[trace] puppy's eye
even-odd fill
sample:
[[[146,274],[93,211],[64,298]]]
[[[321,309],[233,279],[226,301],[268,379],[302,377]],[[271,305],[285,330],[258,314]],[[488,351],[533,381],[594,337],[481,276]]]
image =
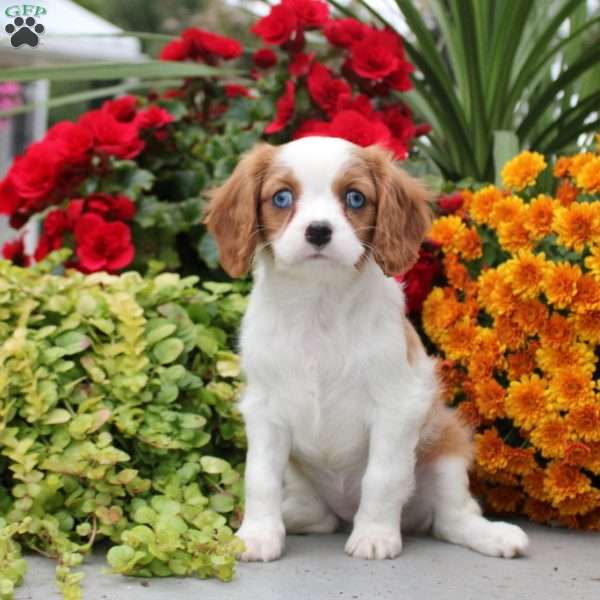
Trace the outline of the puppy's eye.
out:
[[[272,200],[273,205],[279,208],[283,209],[291,207],[293,200],[293,194],[289,189],[280,190],[273,195]]]
[[[354,210],[358,210],[364,206],[366,202],[366,198],[360,191],[351,189],[346,192],[346,203],[348,207]]]

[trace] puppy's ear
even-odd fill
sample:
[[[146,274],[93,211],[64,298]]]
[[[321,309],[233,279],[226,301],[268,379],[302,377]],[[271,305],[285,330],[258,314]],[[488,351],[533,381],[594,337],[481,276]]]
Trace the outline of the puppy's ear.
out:
[[[222,186],[209,192],[210,200],[205,213],[204,221],[209,232],[215,237],[219,250],[220,262],[226,272],[232,277],[241,277],[248,272],[259,237],[258,204],[262,182],[274,156],[275,148],[267,144],[261,144],[243,156],[230,177]]]
[[[432,217],[429,204],[433,197],[423,183],[401,170],[395,163],[392,154],[376,145],[366,149],[369,164],[375,180],[378,193],[376,225],[372,242],[375,250],[374,257],[386,275],[397,275],[405,272],[412,267],[417,260],[420,246],[431,225]]]

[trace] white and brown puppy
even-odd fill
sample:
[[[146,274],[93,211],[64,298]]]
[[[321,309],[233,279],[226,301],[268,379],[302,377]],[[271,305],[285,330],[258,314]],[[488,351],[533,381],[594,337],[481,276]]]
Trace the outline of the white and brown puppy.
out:
[[[254,266],[254,285],[241,330],[241,356],[247,384],[240,406],[247,426],[248,444],[245,517],[238,534],[246,544],[243,560],[275,560],[282,554],[286,533],[333,532],[341,520],[354,524],[345,552],[358,558],[379,559],[396,557],[402,550],[401,530],[431,531],[434,536],[493,556],[512,557],[526,553],[528,538],[516,525],[487,521],[469,491],[467,474],[472,452],[469,432],[442,402],[434,366],[404,314],[404,294],[400,285],[386,276],[403,272],[414,263],[430,222],[427,192],[420,183],[396,167],[388,153],[377,147],[362,148],[338,138],[309,137],[278,147],[260,145],[243,158],[228,181],[212,194],[205,222],[218,243],[222,265],[231,276],[241,276]]]

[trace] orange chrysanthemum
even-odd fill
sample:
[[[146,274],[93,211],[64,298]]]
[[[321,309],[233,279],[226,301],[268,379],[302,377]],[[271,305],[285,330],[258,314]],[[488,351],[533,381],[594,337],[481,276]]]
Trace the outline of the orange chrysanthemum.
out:
[[[574,315],[570,318],[575,332],[579,339],[595,344],[600,344],[600,310],[596,310]]]
[[[478,411],[477,407],[474,401],[469,400],[465,400],[458,405],[457,410],[457,414],[463,423],[473,428],[476,428],[480,426],[482,421],[481,416]]]
[[[520,380],[523,376],[532,374],[536,367],[535,356],[535,349],[530,347],[525,350],[509,354],[506,358],[506,362],[508,374],[511,380]]]
[[[500,245],[509,252],[515,253],[521,250],[526,250],[532,248],[532,241],[528,230],[524,221],[516,220],[510,222],[504,223],[500,225],[497,232]]]
[[[504,401],[505,395],[505,389],[495,379],[488,378],[478,382],[474,387],[475,400],[480,414],[487,419],[493,420],[497,418],[503,418],[505,415]]]
[[[567,448],[570,442],[571,429],[565,421],[563,417],[555,415],[553,416],[547,415],[535,426],[530,435],[532,443],[539,449],[544,457],[549,458],[562,458],[565,454]]]
[[[593,443],[589,443],[588,446],[590,450],[590,455],[586,461],[585,468],[591,472],[596,475],[600,475],[600,442],[595,442]]]
[[[565,179],[560,184],[557,189],[556,194],[557,199],[562,207],[568,207],[572,204],[577,200],[578,191],[576,187],[569,180]]]
[[[535,357],[537,364],[541,370],[548,373],[552,373],[562,368],[566,365],[574,366],[591,374],[595,371],[595,366],[597,359],[594,352],[587,344],[578,342],[556,344],[549,341],[542,343],[535,353]]]
[[[586,245],[592,241],[600,239],[600,204],[597,205],[588,203],[574,203],[568,208],[561,207],[556,210],[552,228],[558,233],[558,242],[568,248],[581,252]]]
[[[476,327],[469,319],[460,319],[451,326],[443,337],[442,346],[448,358],[455,360],[465,359],[470,353],[474,337],[476,336]]]
[[[578,187],[586,191],[587,193],[594,194],[600,193],[600,156],[596,156],[595,158],[587,162],[581,169],[577,175],[576,180]]]
[[[534,522],[544,524],[542,523],[547,523],[554,519],[556,514],[556,509],[548,503],[530,497],[525,500],[523,507],[523,512]]]
[[[545,398],[546,382],[537,375],[525,376],[519,381],[514,381],[510,383],[505,401],[506,413],[514,422],[518,426],[526,430],[530,430],[543,418],[546,413],[546,402]]]
[[[574,515],[583,515],[588,513],[600,505],[600,491],[594,489],[564,500],[556,505],[560,513],[567,516]]]
[[[513,195],[511,196],[501,197],[494,205],[488,220],[490,225],[497,230],[502,225],[516,221],[523,222],[526,214],[525,206],[522,199]]]
[[[526,340],[525,332],[507,315],[499,315],[495,320],[495,324],[494,328],[501,348],[511,350],[518,350],[525,344]]]
[[[501,485],[490,489],[486,496],[486,502],[490,509],[497,513],[516,513],[524,498],[522,491],[518,487]]]
[[[595,159],[596,155],[590,152],[584,152],[571,157],[569,168],[569,175],[574,178],[578,178],[577,177],[581,171],[587,164]]]
[[[461,254],[464,259],[470,261],[481,257],[482,253],[482,243],[477,231],[473,228],[465,228],[458,232],[455,239],[455,247],[459,254]]]
[[[545,323],[543,329],[539,332],[542,343],[542,346],[548,346],[561,347],[571,343],[574,338],[574,330],[569,320],[557,313],[553,313]]]
[[[463,290],[466,286],[469,280],[469,275],[467,269],[460,261],[456,254],[449,253],[445,255],[443,260],[444,270],[447,279],[450,284],[451,285],[458,290]]]
[[[591,402],[571,408],[566,418],[567,422],[582,440],[586,442],[600,442],[600,400],[596,402]]]
[[[550,265],[545,269],[544,286],[544,291],[549,302],[558,308],[567,308],[571,303],[577,291],[577,283],[581,275],[581,271],[578,266],[567,263],[555,263]]]
[[[552,223],[554,215],[554,203],[551,197],[544,195],[539,195],[528,205],[526,215],[525,226],[530,233],[532,237],[536,239],[543,238],[551,232]]]
[[[538,296],[541,291],[547,262],[543,254],[534,254],[529,251],[521,251],[512,259],[502,264],[498,269],[510,284],[515,294],[528,298],[534,298]]]
[[[433,224],[429,233],[429,237],[435,242],[441,245],[443,251],[456,251],[456,242],[459,236],[466,228],[461,218],[453,215],[438,218]]]
[[[600,310],[600,283],[592,276],[588,274],[584,274],[577,282],[577,292],[572,303],[572,310],[578,313],[583,313],[591,311]]]
[[[428,336],[433,340],[437,342],[446,331],[462,314],[462,310],[454,292],[451,288],[434,288],[423,304],[423,325]]]
[[[544,502],[548,502],[550,498],[545,488],[544,483],[545,474],[543,469],[535,466],[532,471],[523,476],[522,481],[524,489],[529,496],[537,500]]]
[[[594,401],[594,385],[593,376],[587,371],[572,365],[569,365],[552,373],[548,390],[548,397],[552,402],[553,405],[560,409],[568,409],[572,407]]]
[[[543,156],[537,152],[525,151],[505,164],[501,172],[502,181],[506,187],[513,189],[520,190],[535,184],[538,175],[545,169],[547,165]]]
[[[513,474],[522,476],[526,475],[534,470],[536,466],[535,453],[532,448],[512,448],[508,451],[507,464],[506,469]]]
[[[525,300],[515,303],[511,317],[516,324],[523,329],[523,331],[529,335],[533,335],[542,330],[543,326],[547,322],[548,312],[547,306],[535,299]]]
[[[592,452],[589,446],[581,442],[575,442],[568,445],[565,451],[564,461],[568,464],[581,467],[585,467],[591,456]]]
[[[571,163],[571,157],[560,157],[556,162],[553,171],[554,177],[566,177],[569,175],[569,171]]]
[[[592,488],[590,480],[584,475],[577,468],[560,461],[555,461],[547,467],[544,482],[544,487],[551,498],[552,502],[555,506],[567,499],[574,498],[581,494],[589,492]]]
[[[479,465],[487,471],[494,472],[505,468],[508,460],[507,451],[508,447],[499,436],[496,428],[490,428],[475,436],[476,454],[476,459]]]
[[[595,245],[591,248],[591,252],[589,256],[585,258],[584,265],[590,270],[592,274],[599,283],[600,281],[600,244]]]
[[[493,209],[497,202],[503,198],[503,193],[494,186],[488,186],[477,191],[473,194],[470,205],[470,213],[475,222],[482,224],[487,224]]]

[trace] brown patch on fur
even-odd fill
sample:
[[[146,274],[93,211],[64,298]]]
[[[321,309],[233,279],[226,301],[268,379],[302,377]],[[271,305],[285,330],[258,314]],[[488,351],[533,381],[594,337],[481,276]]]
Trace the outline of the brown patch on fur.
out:
[[[377,146],[359,149],[358,153],[368,166],[377,187],[377,213],[374,234],[372,240],[374,258],[387,275],[396,275],[406,272],[416,262],[421,243],[430,227],[432,218],[429,204],[432,198],[431,194],[422,183],[397,167],[390,152]]]
[[[407,350],[407,356],[408,362],[412,367],[422,357],[426,356],[426,353],[420,338],[417,332],[410,321],[404,316],[405,331]]]
[[[462,422],[455,410],[447,407],[440,398],[434,405],[430,411],[423,429],[424,433],[417,448],[417,464],[424,464],[431,463],[445,456],[456,456],[464,458],[470,466],[473,459],[474,453],[472,441],[472,430]]]
[[[347,219],[354,229],[355,233],[367,251],[371,247],[374,234],[377,211],[377,188],[368,165],[359,154],[357,161],[349,166],[345,171],[334,180],[332,187],[334,193],[339,200]],[[357,190],[365,196],[366,202],[362,208],[355,210],[347,206],[345,195],[350,190]],[[366,250],[357,265],[358,267],[369,254]]]
[[[258,213],[258,205],[263,181],[276,153],[276,148],[267,144],[261,144],[245,155],[238,164],[230,178],[220,187],[209,193],[210,201],[207,208],[204,221],[208,230],[216,239],[219,249],[220,261],[225,271],[232,277],[239,277],[248,272],[260,235]]]
[[[300,183],[293,174],[292,169],[281,167],[271,167],[265,176],[260,194],[260,199],[258,212],[261,232],[264,240],[269,241],[273,240],[287,225],[290,221],[295,213],[296,202],[288,209],[282,209],[273,205],[272,200],[275,193],[281,190],[288,189],[292,192],[295,201],[301,194],[301,187]]]

